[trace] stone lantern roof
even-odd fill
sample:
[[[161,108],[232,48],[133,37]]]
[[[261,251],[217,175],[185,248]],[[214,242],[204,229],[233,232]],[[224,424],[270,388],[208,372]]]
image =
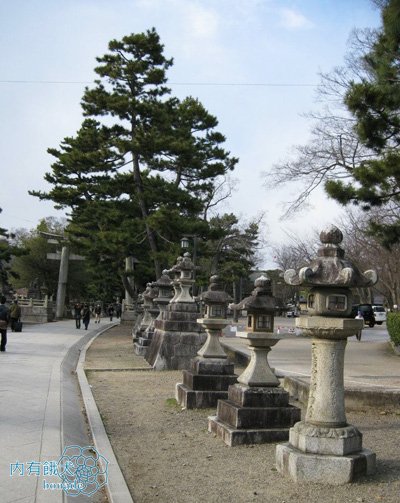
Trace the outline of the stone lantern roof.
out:
[[[183,257],[179,265],[180,270],[183,271],[193,271],[195,266],[194,265],[191,259],[191,257],[190,253],[186,252]]]
[[[254,284],[255,288],[250,296],[247,297],[237,304],[234,304],[229,307],[238,310],[248,310],[249,312],[256,311],[264,311],[275,310],[275,299],[272,294],[272,288],[270,279],[263,275],[256,279]]]
[[[172,288],[172,282],[168,274],[169,271],[165,269],[165,270],[162,271],[162,274],[158,280],[152,283],[153,288],[154,287],[161,288]]]
[[[343,234],[337,227],[332,225],[320,233],[320,240],[322,244],[318,251],[317,256],[309,265],[300,269],[298,273],[293,269],[287,270],[284,275],[285,282],[291,285],[300,285],[308,287],[316,286],[339,287],[345,287],[349,288],[358,287],[369,287],[374,285],[378,279],[377,274],[375,270],[368,270],[362,273],[359,270],[352,262],[345,258],[345,251],[339,246],[343,239]]]
[[[208,290],[200,296],[204,303],[208,305],[213,304],[226,304],[232,300],[229,294],[222,290],[221,286],[219,282],[219,278],[216,274],[210,277],[210,284]]]
[[[156,296],[157,298],[157,290],[152,283],[147,283],[146,288],[147,289],[143,292],[143,296],[144,300],[148,303],[151,303]]]
[[[168,270],[168,274],[172,274],[176,277],[179,277],[181,269],[181,264],[183,260],[183,257],[179,256],[176,261],[176,264],[173,265],[172,268]]]

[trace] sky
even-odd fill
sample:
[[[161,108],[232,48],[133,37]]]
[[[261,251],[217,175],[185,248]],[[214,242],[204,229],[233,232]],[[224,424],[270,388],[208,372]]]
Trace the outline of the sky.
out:
[[[274,164],[288,157],[294,145],[307,143],[311,124],[303,115],[316,108],[316,89],[320,72],[327,72],[342,64],[348,39],[353,28],[377,27],[380,23],[380,14],[370,0],[0,0],[0,39],[1,49],[0,92],[0,142],[1,164],[0,200],[0,227],[11,229],[36,227],[42,217],[63,216],[63,212],[55,210],[51,202],[42,202],[28,194],[28,189],[49,190],[43,176],[50,168],[53,159],[47,152],[48,147],[57,148],[64,137],[75,135],[83,120],[80,102],[85,86],[90,86],[95,77],[96,57],[107,53],[108,41],[155,27],[165,47],[165,56],[174,58],[174,65],[168,72],[169,85],[173,94],[180,98],[190,95],[198,98],[219,121],[218,129],[227,137],[226,148],[241,161],[233,173],[235,190],[229,201],[219,211],[236,213],[243,223],[264,213],[266,225],[264,237],[269,244],[264,251],[265,266],[272,264],[272,245],[284,243],[288,233],[305,236],[312,229],[318,229],[335,220],[343,210],[325,196],[322,190],[312,197],[310,208],[282,221],[283,203],[292,199],[300,188],[290,184],[275,188],[265,186],[263,173],[268,172]]]

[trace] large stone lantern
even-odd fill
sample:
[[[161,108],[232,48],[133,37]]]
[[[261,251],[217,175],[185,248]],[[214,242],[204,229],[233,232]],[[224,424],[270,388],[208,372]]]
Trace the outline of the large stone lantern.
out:
[[[180,303],[196,303],[191,294],[190,290],[194,284],[193,273],[195,267],[188,252],[187,251],[184,255],[182,260],[179,265],[180,269],[180,276],[178,280],[179,285],[180,289],[180,293],[175,301],[175,302]]]
[[[148,283],[145,292],[143,293],[144,303],[144,316],[141,324],[138,330],[138,337],[134,344],[134,350],[135,354],[143,356],[146,352],[151,340],[154,330],[154,321],[159,313],[159,308],[153,303],[158,294],[158,290],[154,283]]]
[[[262,276],[255,281],[255,288],[251,295],[232,307],[237,310],[247,310],[247,325],[245,331],[238,333],[238,337],[247,339],[251,352],[251,359],[246,369],[238,378],[238,383],[230,386],[228,390],[228,400],[218,400],[217,415],[209,417],[209,431],[222,438],[227,445],[252,444],[280,441],[288,438],[290,429],[300,418],[300,409],[289,405],[289,393],[281,388],[278,380],[269,365],[267,356],[273,346],[286,336],[273,333],[274,321],[275,300],[272,294],[271,282],[267,277]]]
[[[170,301],[172,303],[176,302],[181,292],[179,280],[181,273],[180,265],[183,259],[183,257],[179,256],[176,261],[176,265],[175,263],[169,271],[168,269],[168,273],[172,278],[172,284],[174,291],[174,295]]]
[[[231,298],[220,286],[218,276],[214,275],[210,279],[209,289],[200,296],[205,305],[205,313],[203,317],[196,321],[205,328],[207,335],[207,340],[197,353],[197,357],[191,360],[190,369],[183,371],[183,383],[176,383],[176,399],[184,408],[204,408],[215,407],[219,399],[228,397],[228,387],[236,382],[237,377],[234,373],[234,365],[228,359],[226,354],[219,341],[223,330],[229,322],[226,318],[227,305]]]
[[[157,319],[162,319],[162,314],[166,311],[166,307],[170,302],[173,296],[173,287],[172,282],[169,276],[169,270],[163,270],[162,274],[158,280],[152,284],[157,288],[158,293],[157,297],[154,298],[153,303],[159,307],[159,314]]]
[[[303,335],[312,337],[312,364],[309,397],[305,421],[297,423],[290,431],[289,443],[277,446],[277,467],[280,472],[290,475],[294,480],[336,484],[340,484],[352,481],[357,475],[373,473],[375,468],[375,454],[368,450],[362,448],[362,435],[355,427],[348,424],[346,419],[344,399],[344,355],[347,338],[356,334],[363,328],[363,320],[350,318],[353,301],[351,288],[372,286],[377,280],[376,272],[371,270],[361,273],[356,266],[346,259],[344,251],[340,246],[343,236],[337,227],[333,226],[320,233],[321,246],[316,257],[310,264],[299,271],[289,270],[285,272],[284,279],[289,284],[309,288],[307,303],[309,316],[296,318],[296,326],[302,330]]]

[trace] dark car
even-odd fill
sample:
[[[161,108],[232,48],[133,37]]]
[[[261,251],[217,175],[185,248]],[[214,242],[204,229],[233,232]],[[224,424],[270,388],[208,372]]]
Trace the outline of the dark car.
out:
[[[359,305],[354,305],[352,309],[352,316],[355,317],[357,316],[358,312],[360,312],[364,319],[365,324],[369,325],[370,327],[374,326],[376,322],[374,312],[371,304],[357,304]]]

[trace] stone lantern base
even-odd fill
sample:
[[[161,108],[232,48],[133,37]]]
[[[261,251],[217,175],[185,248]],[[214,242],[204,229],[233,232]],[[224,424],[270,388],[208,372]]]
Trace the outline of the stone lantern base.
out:
[[[208,431],[222,438],[227,445],[232,446],[247,444],[259,444],[280,441],[289,437],[289,428],[300,420],[301,410],[289,404],[289,394],[280,387],[251,387],[240,383],[229,387],[227,400],[218,401],[217,415],[209,417]]]
[[[234,374],[234,364],[225,359],[217,358],[207,358],[197,357],[191,361],[191,366],[190,370],[183,370],[183,383],[177,383],[176,388],[176,399],[181,406],[188,409],[199,408],[209,408],[216,407],[219,399],[226,399],[228,396],[228,387],[237,382],[237,375]]]
[[[342,428],[325,428],[313,426],[303,422],[299,422],[290,430],[289,443],[278,445],[276,449],[276,463],[278,471],[283,474],[288,475],[296,482],[309,482],[339,485],[348,483],[361,475],[369,475],[375,472],[376,455],[372,451],[362,448],[362,435],[355,427],[350,425]]]
[[[153,334],[153,331],[149,332],[145,332],[140,336],[137,339],[134,343],[134,353],[137,355],[141,356],[145,356],[147,352],[150,345]]]
[[[195,303],[180,303],[176,302],[168,305],[166,311],[161,313],[161,319],[155,320],[155,329],[149,346],[145,356],[146,361],[152,366],[154,370],[178,370],[189,369],[191,361],[203,345],[207,337],[202,327],[196,321],[198,317],[197,307]]]

